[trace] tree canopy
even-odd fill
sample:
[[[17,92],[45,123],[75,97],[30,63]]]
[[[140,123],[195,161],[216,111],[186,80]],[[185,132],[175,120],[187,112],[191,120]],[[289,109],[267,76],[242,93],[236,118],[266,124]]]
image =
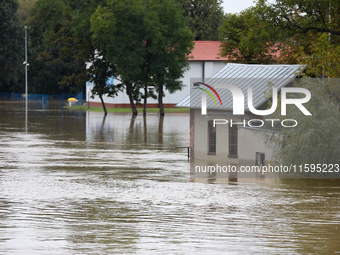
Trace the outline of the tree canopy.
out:
[[[107,6],[99,7],[91,18],[94,44],[99,51],[106,51],[105,55],[106,59],[115,65],[116,76],[119,76],[126,89],[130,102],[134,114],[138,114],[133,105],[133,100],[139,102],[143,96],[139,89],[152,85],[158,92],[159,105],[161,114],[164,114],[162,101],[163,95],[163,87],[171,92],[181,89],[183,85],[179,78],[181,78],[188,65],[187,61],[188,55],[193,47],[193,37],[182,16],[179,8],[173,0],[155,0],[147,2],[140,0],[131,0],[127,1],[121,0],[111,0]]]
[[[269,24],[260,20],[255,8],[249,8],[237,14],[226,14],[225,20],[223,24],[220,28],[222,46],[221,51],[221,56],[227,56],[231,62],[238,62],[251,64],[252,63],[273,63],[275,60],[275,39],[274,41],[272,31],[268,28]]]
[[[183,10],[183,14],[186,18],[186,22],[190,29],[194,34],[196,41],[217,41],[220,39],[220,35],[218,29],[222,24],[224,19],[224,13],[222,5],[221,7],[222,0],[177,0],[180,4]]]
[[[273,146],[275,159],[278,163],[286,165],[323,164],[333,164],[339,162],[340,150],[339,144],[340,142],[340,132],[338,131],[340,116],[339,104],[334,99],[330,97],[327,88],[335,85],[340,86],[339,79],[325,79],[313,78],[306,78],[301,79],[298,86],[306,88],[312,93],[312,99],[304,105],[312,114],[312,116],[305,116],[297,107],[293,106],[289,107],[287,114],[286,119],[293,119],[298,122],[297,126],[293,128],[285,128],[279,127],[275,129],[281,133],[270,132],[266,132],[265,137],[268,145]],[[273,118],[280,118],[280,116],[274,115]],[[333,83],[333,85],[327,84],[328,83]]]
[[[23,67],[22,63],[24,59],[24,29],[20,25],[18,15],[17,17],[18,3],[14,0],[4,0],[0,2],[0,31],[1,35],[0,40],[0,77],[1,75],[0,84],[0,91],[13,91],[22,89],[18,85],[18,78],[21,68],[23,71]]]
[[[339,10],[340,5],[339,1],[333,0],[277,0],[273,3],[267,3],[266,0],[258,0],[257,5],[257,9],[262,20],[271,23],[273,27],[280,28],[276,31],[283,37],[290,37],[296,34],[302,35],[311,32],[315,33],[326,32],[335,35],[340,35]]]
[[[306,106],[313,116],[303,116],[298,109],[291,109],[286,118],[298,120],[298,125],[294,128],[278,128],[279,133],[266,133],[266,138],[269,145],[273,146],[277,162],[283,164],[331,164],[338,161],[340,154],[338,147],[339,139],[338,127],[340,123],[339,109],[340,95],[340,83],[318,78],[324,77],[339,78],[340,39],[339,18],[339,9],[340,5],[338,1],[330,1],[320,0],[316,1],[294,0],[279,0],[273,3],[268,3],[263,0],[259,0],[253,11],[253,18],[259,26],[265,28],[269,37],[264,37],[260,44],[265,46],[269,45],[280,53],[281,58],[274,60],[278,63],[298,63],[303,65],[307,68],[303,76],[316,78],[312,80],[304,78],[299,86],[305,87],[311,91],[312,97],[310,101]],[[243,38],[255,38],[254,34],[250,31],[241,30]],[[225,53],[230,54],[230,51],[226,50],[231,41],[227,37],[224,47]],[[247,47],[253,48],[252,43],[246,43]],[[239,45],[233,49],[239,50]],[[261,30],[258,34],[266,32]],[[280,116],[273,116],[274,119]]]
[[[264,0],[258,0],[255,7],[250,8],[238,14],[226,14],[226,19],[221,28],[222,55],[230,57],[230,61],[234,61],[246,63],[287,63],[291,64],[302,63],[311,63],[305,59],[313,57],[313,61],[317,62],[321,58],[315,56],[317,41],[320,46],[320,41],[322,34],[330,34],[330,43],[334,46],[340,44],[339,37],[340,33],[339,24],[339,9],[340,5],[338,1],[333,1],[317,0],[313,1],[301,0],[280,0],[270,3]]]
[[[31,92],[36,93],[52,94],[71,93],[79,93],[83,88],[77,87],[74,80],[70,83],[66,83],[62,82],[64,77],[73,77],[77,72],[74,62],[73,56],[65,56],[61,54],[66,44],[73,44],[72,40],[66,40],[70,35],[70,27],[68,23],[69,14],[71,10],[70,6],[63,1],[57,0],[37,0],[30,12],[31,14],[28,20],[29,42],[29,60],[30,64],[29,75],[29,80]],[[63,35],[64,40],[60,40],[60,34]]]
[[[19,8],[17,13],[18,13],[19,18],[21,22],[22,23],[24,24],[27,20],[29,16],[30,10],[33,6],[37,0],[19,0]]]

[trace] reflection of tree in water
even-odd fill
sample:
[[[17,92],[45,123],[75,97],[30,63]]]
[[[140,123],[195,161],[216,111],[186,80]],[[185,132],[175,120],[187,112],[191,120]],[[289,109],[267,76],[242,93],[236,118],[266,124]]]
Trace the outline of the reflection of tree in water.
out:
[[[91,127],[91,141],[94,142],[98,142],[113,143],[114,141],[114,129],[111,125],[110,121],[107,120],[107,115],[103,114],[103,116],[99,118],[96,118],[97,113],[90,112],[88,117],[90,118],[88,126],[89,124]],[[112,144],[105,148],[113,148]]]
[[[157,144],[158,145],[163,145],[163,135],[164,116],[157,116],[158,120],[158,126],[155,120],[154,116],[143,115],[142,121],[139,116],[133,115],[132,114],[130,122],[128,135],[126,139],[128,141],[132,144],[136,144],[153,145]],[[149,121],[146,119],[149,118]]]
[[[144,143],[147,144],[148,137],[147,134],[147,125],[146,114],[143,114],[143,120],[144,134]]]
[[[164,115],[160,115],[159,117],[158,130],[158,143],[159,145],[163,145],[163,129],[164,119]]]
[[[103,116],[102,127],[102,131],[103,131],[105,123],[105,122],[107,115],[108,114],[104,114]]]
[[[177,116],[161,116],[157,114],[138,115],[124,114],[108,114],[106,118],[100,114],[91,112],[89,115],[88,126],[88,133],[89,141],[111,143],[104,146],[112,146],[116,149],[135,149],[136,147],[145,146],[151,148],[174,148],[178,146],[183,146],[183,142],[187,135],[187,131],[185,125],[188,120],[188,116],[179,115]]]

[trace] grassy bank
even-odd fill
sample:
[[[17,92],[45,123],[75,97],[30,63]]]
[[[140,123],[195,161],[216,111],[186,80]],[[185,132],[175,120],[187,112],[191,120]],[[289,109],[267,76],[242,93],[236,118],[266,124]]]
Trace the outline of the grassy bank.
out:
[[[64,108],[75,110],[94,111],[99,112],[103,112],[103,108],[101,107],[92,107],[88,108],[88,106],[64,106]],[[165,108],[164,111],[170,113],[183,113],[188,112],[191,110],[188,108]],[[130,113],[133,111],[129,108],[107,108],[107,112],[118,113]],[[149,108],[148,107],[147,112],[152,113],[158,113],[160,109],[156,108]],[[143,108],[137,108],[138,113],[142,113],[143,112]]]

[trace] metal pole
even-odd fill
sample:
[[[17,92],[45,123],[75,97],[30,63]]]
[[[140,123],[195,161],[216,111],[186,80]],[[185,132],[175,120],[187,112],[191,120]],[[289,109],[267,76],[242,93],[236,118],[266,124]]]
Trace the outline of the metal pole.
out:
[[[27,58],[27,26],[23,27],[25,28],[25,63],[24,61],[25,67],[25,91],[26,105],[26,109],[28,105],[28,84],[27,65],[28,67]]]
[[[331,29],[331,1],[329,1],[329,29]],[[329,31],[329,39],[328,37],[330,43],[331,39],[331,34]]]
[[[329,29],[331,29],[331,0],[329,2]],[[330,31],[328,36],[329,44],[331,44],[331,35]],[[328,78],[329,80],[329,76],[328,74]],[[330,62],[329,65],[330,67]]]
[[[24,61],[25,67],[25,98],[26,106],[25,123],[25,130],[27,133],[27,124],[28,106],[28,85],[27,68],[28,65],[27,60],[27,26],[24,26],[25,32],[25,63]]]

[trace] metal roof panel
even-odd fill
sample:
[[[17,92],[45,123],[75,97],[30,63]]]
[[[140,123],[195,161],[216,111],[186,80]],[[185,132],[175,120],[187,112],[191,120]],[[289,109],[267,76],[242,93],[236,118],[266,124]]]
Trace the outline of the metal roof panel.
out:
[[[211,109],[232,110],[233,104],[233,100],[231,92],[227,89],[223,88],[216,88],[216,84],[229,84],[234,85],[241,89],[245,97],[244,104],[245,110],[248,110],[248,103],[247,92],[248,88],[253,88],[253,104],[255,108],[259,107],[261,105],[267,100],[263,92],[268,91],[270,84],[279,90],[290,83],[297,75],[300,72],[305,68],[301,65],[254,65],[229,63],[218,71],[210,78],[204,81],[205,83],[210,85],[215,88],[215,89],[220,96],[223,104],[223,107],[219,104],[215,105],[212,99],[208,97],[207,100],[207,108]],[[199,108],[201,107],[201,99],[202,91],[198,89],[191,89],[191,94],[177,104],[176,107]]]

